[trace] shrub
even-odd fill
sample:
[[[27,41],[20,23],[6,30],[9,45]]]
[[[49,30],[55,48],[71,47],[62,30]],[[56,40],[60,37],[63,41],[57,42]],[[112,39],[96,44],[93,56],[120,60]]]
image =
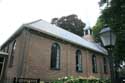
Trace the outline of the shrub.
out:
[[[71,76],[66,77],[58,78],[59,79],[52,82],[53,83],[111,83],[109,79],[101,79],[93,77],[85,78],[81,77],[75,78]]]

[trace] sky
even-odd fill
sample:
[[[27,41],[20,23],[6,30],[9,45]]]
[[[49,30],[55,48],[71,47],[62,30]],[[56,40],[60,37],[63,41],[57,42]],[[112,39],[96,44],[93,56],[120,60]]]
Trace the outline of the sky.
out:
[[[40,19],[42,19],[48,22],[51,22],[51,19],[55,17],[61,18],[59,17],[66,16],[71,14],[75,14],[79,16],[77,17],[82,20],[84,22],[89,26],[91,26],[91,27],[95,25],[97,19],[100,14],[100,10],[98,4],[99,0],[0,0],[0,45],[4,43],[21,25],[26,23],[34,21]]]

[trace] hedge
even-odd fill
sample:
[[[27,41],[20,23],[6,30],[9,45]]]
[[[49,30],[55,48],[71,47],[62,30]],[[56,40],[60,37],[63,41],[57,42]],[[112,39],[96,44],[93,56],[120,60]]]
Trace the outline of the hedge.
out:
[[[111,83],[109,79],[105,79],[93,78],[94,77],[87,78],[79,77],[75,78],[71,76],[68,77],[58,78],[59,79],[52,82],[50,83]]]

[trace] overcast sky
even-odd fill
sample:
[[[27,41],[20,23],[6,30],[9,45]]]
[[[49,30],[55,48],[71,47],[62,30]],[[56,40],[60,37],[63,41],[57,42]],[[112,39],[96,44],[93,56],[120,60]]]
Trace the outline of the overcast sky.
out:
[[[15,32],[21,25],[25,23],[34,21],[40,19],[42,19],[46,21],[50,22],[52,18],[57,17],[68,16],[66,15],[74,14],[78,15],[79,18],[88,25],[93,26],[96,22],[97,18],[100,14],[100,10],[98,4],[99,0],[0,0],[0,45],[11,36],[11,34]]]

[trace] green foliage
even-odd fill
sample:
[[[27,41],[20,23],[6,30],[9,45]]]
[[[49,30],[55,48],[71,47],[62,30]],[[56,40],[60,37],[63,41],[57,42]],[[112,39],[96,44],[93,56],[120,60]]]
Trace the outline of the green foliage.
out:
[[[102,10],[102,14],[98,19],[96,25],[93,27],[94,35],[97,41],[100,41],[99,38],[98,34],[101,29],[103,28],[104,24],[108,24],[109,27],[115,32],[117,37],[116,44],[114,49],[114,53],[113,53],[116,66],[116,71],[120,66],[120,65],[124,60],[125,62],[125,55],[124,57],[125,53],[125,10],[124,12],[125,8],[125,0],[111,0],[111,2],[107,4],[109,4],[109,6],[108,6],[104,9]],[[103,4],[106,3],[106,2],[103,3],[103,0],[99,0],[102,1]]]
[[[120,76],[123,77],[125,76],[125,64],[120,70]]]
[[[95,38],[96,43],[97,42],[100,42],[101,41],[98,34],[99,34],[100,30],[101,30],[105,23],[104,19],[103,19],[101,15],[98,19],[96,24],[93,28],[93,34]]]
[[[100,0],[99,5],[100,7],[104,5],[104,2],[105,4],[107,0]]]
[[[115,68],[115,77],[117,80],[118,76],[118,75],[123,76],[125,75],[125,71],[123,71],[124,69],[120,67],[120,65],[124,60],[125,62],[125,0],[111,0],[111,1],[106,8],[102,10],[102,14],[101,15],[98,19],[96,24],[93,28],[95,39],[98,41],[100,41],[98,34],[102,28],[103,28],[104,24],[108,24],[108,25],[115,33],[117,37],[116,44],[113,50],[113,55],[115,67],[114,70]],[[101,5],[105,4],[106,2],[103,3],[102,1]],[[121,68],[120,74],[119,72],[118,72],[120,68]],[[103,0],[99,0],[101,1]]]
[[[68,16],[64,16],[60,18],[53,18],[51,22],[51,23],[56,25],[64,29],[76,34],[80,36],[83,36],[83,28],[85,27],[85,23],[83,22],[79,19],[78,20],[78,16],[74,14]]]
[[[90,77],[90,78],[77,77],[77,78],[70,76],[69,77],[59,78],[58,80],[51,82],[54,83],[111,83],[109,79],[105,79],[93,78]]]

